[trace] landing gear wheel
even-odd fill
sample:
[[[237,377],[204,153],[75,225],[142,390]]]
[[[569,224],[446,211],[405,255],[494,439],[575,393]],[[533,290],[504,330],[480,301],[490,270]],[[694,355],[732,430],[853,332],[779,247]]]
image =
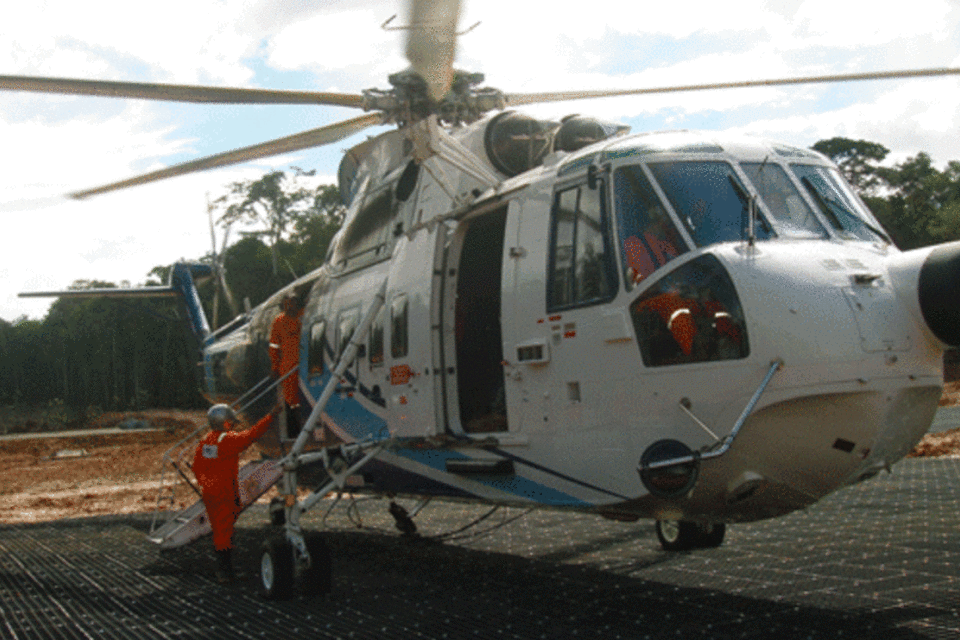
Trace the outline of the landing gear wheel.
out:
[[[332,555],[329,548],[325,542],[322,535],[316,532],[307,532],[305,536],[305,542],[310,558],[311,566],[302,573],[302,588],[305,596],[327,595],[332,589]]]
[[[701,548],[715,548],[722,544],[725,534],[725,523],[697,523],[688,521],[668,520],[657,520],[656,525],[656,533],[662,547],[665,551],[672,552]]]
[[[709,523],[702,525],[698,525],[701,540],[698,548],[718,548],[722,543],[725,536],[725,523]]]
[[[281,538],[272,538],[264,543],[262,547],[260,569],[260,593],[267,600],[280,600],[287,599],[292,595],[294,582],[294,565],[293,550],[289,542]]]
[[[694,548],[697,537],[697,528],[695,524],[687,521],[671,520],[656,520],[656,533],[659,541],[662,547],[665,551],[672,552],[688,550]]]

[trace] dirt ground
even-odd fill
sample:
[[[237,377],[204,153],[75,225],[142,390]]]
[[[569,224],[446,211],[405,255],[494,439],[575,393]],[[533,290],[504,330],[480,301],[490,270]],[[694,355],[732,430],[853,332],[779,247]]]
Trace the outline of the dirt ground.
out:
[[[47,521],[80,516],[151,512],[160,504],[165,508],[183,508],[197,499],[194,493],[182,483],[178,487],[174,503],[167,499],[169,492],[165,492],[163,502],[158,501],[162,460],[168,450],[205,423],[205,411],[150,410],[131,413],[106,413],[87,427],[97,429],[114,427],[130,417],[145,420],[158,429],[150,431],[133,430],[118,434],[0,441],[0,524]],[[942,433],[926,435],[909,456],[916,457],[960,456],[960,427]],[[947,383],[940,404],[944,406],[960,406],[960,381]],[[244,459],[256,459],[261,455],[254,444],[245,454]],[[174,471],[168,463],[164,486],[169,486],[174,479]],[[260,500],[267,500],[276,493],[274,488]]]
[[[150,410],[130,413],[105,413],[85,428],[109,429],[132,417],[147,421],[155,430],[130,430],[120,434],[41,438],[25,440],[0,440],[0,524],[44,521],[91,515],[119,514],[152,511],[157,506],[160,487],[160,474],[164,454],[180,441],[206,423],[205,411]],[[175,494],[176,502],[163,501],[165,508],[181,508],[195,501],[197,496],[182,482]],[[255,444],[245,454],[242,460],[260,458]],[[175,472],[168,463],[165,486],[171,486]],[[192,462],[192,454],[184,461]],[[181,464],[190,478],[190,472]]]

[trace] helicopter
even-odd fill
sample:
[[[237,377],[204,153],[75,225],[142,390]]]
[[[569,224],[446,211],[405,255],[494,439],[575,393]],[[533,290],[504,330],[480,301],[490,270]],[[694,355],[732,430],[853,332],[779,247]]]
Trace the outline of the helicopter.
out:
[[[301,527],[302,516],[332,491],[357,491],[573,510],[625,521],[654,519],[659,543],[670,552],[722,545],[727,525],[784,515],[888,469],[917,443],[932,422],[941,392],[943,350],[960,345],[960,242],[901,253],[832,162],[817,152],[780,143],[714,132],[672,131],[632,134],[622,125],[575,113],[554,121],[516,112],[522,105],[621,95],[960,74],[950,68],[619,90],[522,94],[484,87],[482,75],[453,69],[461,4],[456,0],[412,0],[405,29],[408,70],[389,76],[390,89],[344,94],[1,76],[0,89],[204,103],[337,105],[363,109],[363,116],[71,194],[78,199],[176,176],[335,142],[374,125],[396,126],[345,151],[337,176],[347,216],[322,265],[223,327],[212,330],[196,295],[196,278],[222,275],[187,262],[173,266],[169,286],[111,294],[180,296],[202,347],[205,396],[212,402],[234,402],[259,394],[246,413],[257,418],[270,406],[269,327],[290,295],[304,303],[297,377],[301,403],[298,424],[284,422],[259,443],[272,460],[266,483],[280,481],[281,499],[270,508],[284,532],[263,544],[260,589],[267,598],[287,597],[296,580],[323,584],[323,543]],[[412,525],[403,511],[394,514],[402,528]],[[299,485],[317,488],[298,499]]]

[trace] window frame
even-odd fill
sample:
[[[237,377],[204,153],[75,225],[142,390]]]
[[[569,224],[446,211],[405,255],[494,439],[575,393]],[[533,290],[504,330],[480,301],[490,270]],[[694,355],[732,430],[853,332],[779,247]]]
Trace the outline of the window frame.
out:
[[[307,364],[307,374],[309,379],[322,376],[326,368],[324,348],[328,345],[326,337],[327,322],[325,317],[320,316],[310,324],[308,339]],[[314,361],[315,356],[319,356],[319,363]],[[320,330],[318,336],[316,333],[318,326]]]
[[[553,312],[586,307],[608,302],[616,298],[620,290],[620,280],[612,235],[610,208],[608,200],[607,170],[597,176],[596,187],[591,190],[585,177],[558,185],[554,190],[551,204],[549,222],[549,238],[546,286],[546,304],[548,312]],[[599,233],[603,244],[602,270],[607,286],[607,293],[591,298],[577,299],[577,288],[578,258],[577,253],[582,195],[587,191],[596,192],[600,218],[600,226]],[[555,292],[557,273],[558,213],[561,195],[572,190],[577,190],[574,218],[571,263],[571,278],[567,284],[570,302],[557,302]]]
[[[393,296],[390,303],[390,349],[391,359],[395,360],[406,358],[409,354],[409,296],[405,293],[400,293]],[[398,308],[402,308],[402,318],[397,317]],[[402,322],[399,331],[397,322],[399,318]]]

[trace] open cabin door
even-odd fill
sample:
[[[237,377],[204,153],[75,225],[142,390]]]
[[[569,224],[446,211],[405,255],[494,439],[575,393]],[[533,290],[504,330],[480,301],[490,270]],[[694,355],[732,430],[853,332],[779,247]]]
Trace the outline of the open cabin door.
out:
[[[451,431],[475,434],[506,432],[508,428],[504,392],[504,374],[501,325],[502,271],[506,206],[461,223],[448,248],[444,280],[442,305],[446,338],[443,350],[447,364],[444,387],[447,394],[445,407]]]

